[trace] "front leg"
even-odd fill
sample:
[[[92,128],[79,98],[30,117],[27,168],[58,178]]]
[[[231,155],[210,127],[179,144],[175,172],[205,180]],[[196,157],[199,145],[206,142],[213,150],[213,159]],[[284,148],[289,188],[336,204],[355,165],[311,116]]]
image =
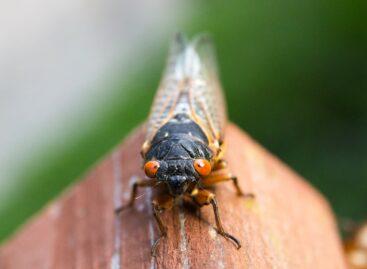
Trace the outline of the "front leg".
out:
[[[215,164],[212,170],[215,171],[227,168],[228,166],[228,165],[227,161],[223,159],[219,159]]]
[[[157,240],[156,240],[152,246],[151,253],[152,256],[156,256],[156,249],[162,239],[162,238],[167,236],[167,228],[164,224],[160,216],[160,214],[164,212],[164,210],[170,209],[173,207],[174,203],[174,199],[171,195],[165,194],[159,196],[152,201],[153,214],[157,223],[160,233],[160,235]]]
[[[235,245],[238,250],[241,246],[240,242],[238,239],[224,231],[219,212],[219,210],[216,199],[214,194],[206,190],[202,189],[195,189],[191,194],[193,198],[194,201],[200,206],[207,205],[211,204],[213,208],[218,233],[224,237],[231,240]]]
[[[128,203],[116,209],[115,208],[115,213],[118,214],[125,209],[134,205],[138,187],[153,187],[157,184],[157,180],[155,179],[149,179],[147,180],[139,180],[134,183],[132,189],[130,198]]]
[[[224,161],[221,161],[220,165],[220,169],[219,167],[218,170],[213,171],[210,175],[202,179],[202,183],[204,187],[209,187],[217,183],[232,180],[233,183],[236,189],[237,195],[241,196],[254,196],[251,194],[247,194],[245,195],[238,183],[238,181],[237,177],[232,175],[229,171],[224,165]]]

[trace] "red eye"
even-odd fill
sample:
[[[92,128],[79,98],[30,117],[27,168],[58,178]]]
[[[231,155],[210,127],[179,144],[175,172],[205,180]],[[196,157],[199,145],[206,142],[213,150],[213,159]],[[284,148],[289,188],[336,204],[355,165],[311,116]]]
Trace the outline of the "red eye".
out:
[[[144,165],[144,169],[145,173],[148,177],[153,178],[155,177],[159,167],[160,166],[158,161],[149,161]]]
[[[198,159],[194,161],[194,167],[197,173],[198,173],[202,176],[206,176],[210,174],[211,170],[211,166],[209,162],[210,161],[208,161],[204,159]]]

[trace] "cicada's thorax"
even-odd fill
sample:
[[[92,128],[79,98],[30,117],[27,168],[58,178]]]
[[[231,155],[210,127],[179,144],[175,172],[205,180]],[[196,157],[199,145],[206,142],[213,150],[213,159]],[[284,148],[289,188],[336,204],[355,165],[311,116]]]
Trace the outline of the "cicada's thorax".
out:
[[[172,188],[175,188],[175,183],[177,183],[177,190],[172,191],[179,193],[183,191],[178,188],[182,187],[180,183],[196,183],[200,178],[194,167],[193,163],[195,159],[205,159],[209,161],[213,158],[213,154],[208,145],[208,140],[205,134],[198,124],[197,124],[185,114],[177,114],[158,130],[152,141],[149,149],[143,157],[145,161],[154,160],[158,160],[160,163],[160,167],[157,175],[157,179],[163,181],[168,181]]]

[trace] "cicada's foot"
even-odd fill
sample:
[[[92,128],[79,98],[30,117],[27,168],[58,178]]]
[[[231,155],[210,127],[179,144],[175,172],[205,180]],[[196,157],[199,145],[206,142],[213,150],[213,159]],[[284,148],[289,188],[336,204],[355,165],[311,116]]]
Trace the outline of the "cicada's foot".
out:
[[[158,246],[162,239],[166,237],[167,236],[166,233],[161,235],[160,236],[157,240],[156,240],[152,246],[151,251],[151,255],[154,257],[156,257],[156,250]]]
[[[240,249],[241,248],[241,244],[239,240],[235,237],[223,231],[224,232],[218,231],[218,233],[227,239],[228,239],[234,244],[237,249]]]
[[[255,194],[251,193],[244,193],[240,192],[242,193],[238,193],[236,194],[244,198],[245,199],[250,199],[248,200],[254,199],[256,198]]]

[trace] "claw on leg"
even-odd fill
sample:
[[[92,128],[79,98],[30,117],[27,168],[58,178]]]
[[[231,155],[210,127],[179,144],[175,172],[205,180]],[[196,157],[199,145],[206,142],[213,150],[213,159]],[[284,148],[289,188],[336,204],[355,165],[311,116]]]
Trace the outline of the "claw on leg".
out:
[[[235,237],[225,232],[219,232],[218,230],[218,233],[227,239],[229,239],[233,244],[234,242],[235,247],[238,249],[242,248],[241,247],[241,244],[239,240]]]
[[[165,235],[167,234],[162,235],[162,233],[158,239],[156,239],[156,240],[152,246],[151,249],[151,255],[154,257],[156,257],[156,251],[157,247],[162,239],[167,236]]]
[[[213,197],[210,202],[213,208],[216,222],[218,233],[224,237],[231,240],[235,245],[237,249],[241,248],[241,245],[239,240],[235,237],[224,231],[224,229],[222,225],[218,207],[215,197]]]

